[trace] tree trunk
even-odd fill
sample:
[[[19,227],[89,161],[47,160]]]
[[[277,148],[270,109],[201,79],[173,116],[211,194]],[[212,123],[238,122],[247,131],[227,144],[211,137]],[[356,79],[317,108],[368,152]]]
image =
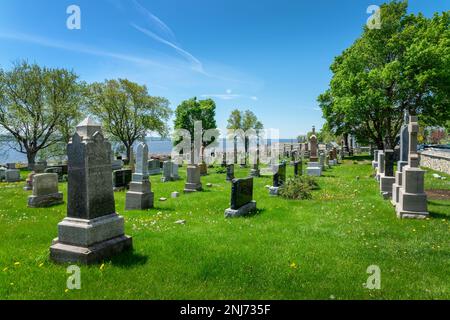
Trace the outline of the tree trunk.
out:
[[[33,170],[35,164],[37,152],[35,151],[27,151],[27,155],[28,167],[29,170]]]

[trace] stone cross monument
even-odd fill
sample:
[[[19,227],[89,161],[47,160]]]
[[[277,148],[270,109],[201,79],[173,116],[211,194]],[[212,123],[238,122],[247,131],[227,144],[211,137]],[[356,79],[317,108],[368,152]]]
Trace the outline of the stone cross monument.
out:
[[[419,168],[419,156],[417,152],[417,138],[419,130],[418,119],[416,116],[410,116],[409,127],[409,156],[408,165],[403,168],[403,182],[399,192],[399,196],[398,203],[396,207],[397,217],[402,218],[410,218],[423,219],[429,216],[427,205],[427,196],[424,190],[424,177],[425,171]]]

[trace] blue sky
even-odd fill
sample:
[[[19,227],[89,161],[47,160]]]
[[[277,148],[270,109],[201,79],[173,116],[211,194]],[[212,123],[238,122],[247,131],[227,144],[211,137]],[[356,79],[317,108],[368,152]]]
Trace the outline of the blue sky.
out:
[[[48,66],[73,69],[82,79],[90,82],[113,78],[125,78],[147,85],[151,94],[168,98],[173,109],[183,100],[195,96],[199,98],[211,97],[217,102],[217,120],[219,128],[225,128],[228,116],[233,108],[253,110],[267,128],[278,128],[282,138],[292,138],[309,131],[313,124],[320,128],[324,122],[316,101],[317,96],[327,88],[331,75],[329,67],[334,59],[359,36],[369,16],[366,11],[369,5],[380,5],[383,1],[367,0],[317,0],[313,1],[295,0],[145,0],[1,0],[0,5],[0,66],[8,69],[13,61],[24,59]],[[409,12],[422,12],[427,16],[450,9],[450,0],[429,1],[423,0],[409,0]],[[81,30],[70,30],[66,27],[67,7],[74,4],[81,8]]]

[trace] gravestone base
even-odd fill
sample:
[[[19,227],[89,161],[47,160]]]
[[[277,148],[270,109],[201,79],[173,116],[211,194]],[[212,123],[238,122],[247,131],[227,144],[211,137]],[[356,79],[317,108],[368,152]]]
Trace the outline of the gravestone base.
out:
[[[252,169],[250,173],[250,176],[253,177],[260,177],[260,170],[258,169]]]
[[[161,169],[152,169],[154,170],[149,170],[148,174],[154,176],[152,175],[157,175],[161,174]]]
[[[399,193],[399,201],[397,207],[396,206],[397,217],[403,219],[424,219],[430,215],[427,211],[427,196],[425,193],[421,194],[413,193],[406,193],[402,187]]]
[[[320,177],[322,173],[322,169],[321,168],[317,166],[318,167],[307,167],[307,175],[310,176],[315,176]]]
[[[132,249],[132,238],[128,236],[124,235],[124,218],[114,213],[110,215],[90,220],[73,218],[65,218],[58,226],[58,238],[54,240],[50,250],[50,257],[54,262],[61,263],[72,263],[93,264],[104,260],[124,251]]]
[[[60,193],[48,194],[50,195],[36,196],[29,196],[28,199],[28,207],[33,208],[45,208],[64,203],[63,198],[63,194],[59,192]]]
[[[388,199],[392,197],[393,189],[393,185],[395,182],[395,177],[386,176],[382,176],[380,180],[380,193],[383,195],[384,199]]]
[[[126,195],[126,199],[125,210],[144,210],[149,209],[154,207],[154,193],[150,191],[151,187],[149,180],[141,183],[139,182],[131,182],[130,187],[130,191]]]
[[[253,212],[257,209],[256,205],[256,201],[252,201],[236,210],[230,208],[225,210],[225,218],[231,218],[243,216],[247,215]]]
[[[173,181],[172,177],[162,177],[160,181],[163,183],[169,182]]]
[[[202,185],[201,183],[186,183],[185,186],[184,193],[191,193],[201,191],[203,190]]]

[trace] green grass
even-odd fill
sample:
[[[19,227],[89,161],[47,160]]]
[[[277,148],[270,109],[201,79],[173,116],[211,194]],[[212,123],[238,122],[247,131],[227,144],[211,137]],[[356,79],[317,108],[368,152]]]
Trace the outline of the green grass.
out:
[[[124,211],[125,192],[115,193],[117,211],[126,218],[126,234],[133,236],[134,252],[116,257],[102,268],[98,265],[81,268],[82,290],[66,291],[66,266],[55,265],[49,261],[48,252],[52,239],[57,236],[57,225],[65,216],[65,205],[44,209],[30,209],[25,206],[29,193],[22,190],[23,184],[0,184],[0,299],[330,299],[450,299],[450,252],[449,235],[450,201],[429,201],[430,220],[397,220],[393,207],[380,196],[368,158],[359,157],[356,165],[352,160],[328,170],[319,178],[320,190],[314,191],[312,200],[294,201],[271,197],[264,187],[272,181],[268,178],[255,179],[255,198],[260,212],[250,217],[228,220],[224,219],[224,210],[229,207],[230,185],[225,180],[225,174],[215,174],[215,170],[209,169],[210,175],[201,179],[206,191],[196,194],[182,195],[177,199],[170,199],[170,192],[183,190],[185,176],[184,167],[181,172],[182,181],[163,184],[158,181],[160,177],[152,177],[156,208],[145,212]],[[368,277],[366,270],[369,265],[378,265],[381,269],[381,290],[369,290],[362,287]],[[450,176],[445,180],[436,180],[428,171],[426,177],[426,189],[450,189]],[[244,177],[249,171],[237,168],[237,176]],[[174,224],[179,219],[186,219],[186,225]],[[169,198],[167,202],[158,202],[159,197]],[[66,195],[66,184],[61,184],[60,188]],[[288,167],[288,176],[293,175],[293,167]],[[206,183],[214,183],[213,188],[207,188]]]

